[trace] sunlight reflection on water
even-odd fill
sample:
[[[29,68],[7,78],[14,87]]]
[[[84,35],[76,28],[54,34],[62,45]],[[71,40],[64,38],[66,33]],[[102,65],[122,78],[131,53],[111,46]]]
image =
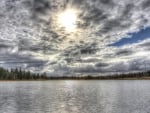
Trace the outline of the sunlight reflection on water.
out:
[[[62,80],[58,81],[49,81],[27,82],[0,82],[0,113],[149,113],[150,109],[150,96],[149,98],[150,92],[150,82],[148,81],[104,81],[92,80],[88,81],[66,80]]]

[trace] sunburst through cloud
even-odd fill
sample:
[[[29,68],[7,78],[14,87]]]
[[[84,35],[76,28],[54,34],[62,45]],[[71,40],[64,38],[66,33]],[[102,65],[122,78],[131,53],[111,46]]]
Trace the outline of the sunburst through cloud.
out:
[[[75,12],[76,11],[72,9],[68,9],[58,15],[58,22],[60,25],[60,26],[64,27],[66,31],[71,32],[75,31],[77,22],[77,16]]]
[[[0,60],[1,66],[6,68],[19,67],[35,72],[46,72],[50,76],[54,75],[59,76],[59,74],[68,76],[93,73],[100,75],[141,71],[144,71],[150,67],[150,58],[148,57],[150,53],[149,49],[150,35],[149,33],[150,29],[150,12],[149,14],[150,6],[148,0],[127,0],[123,1],[117,0],[46,0],[1,0],[0,5],[0,53]],[[22,67],[20,62],[24,62]],[[136,63],[136,66],[132,66]],[[12,63],[17,62],[19,63]]]

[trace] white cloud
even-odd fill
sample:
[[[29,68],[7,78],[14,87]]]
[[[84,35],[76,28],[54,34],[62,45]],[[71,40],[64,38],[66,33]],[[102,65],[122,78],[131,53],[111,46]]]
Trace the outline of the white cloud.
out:
[[[104,73],[113,71],[132,71],[131,66],[132,62],[139,61],[143,62],[142,58],[145,59],[149,66],[150,58],[147,57],[150,53],[149,40],[130,45],[126,45],[120,48],[114,47],[108,47],[107,45],[117,41],[123,38],[128,36],[128,33],[141,31],[139,29],[150,26],[150,13],[146,13],[150,10],[149,0],[125,0],[123,1],[117,0],[62,0],[58,1],[52,0],[0,0],[0,25],[0,55],[7,55],[11,58],[26,56],[26,59],[39,60],[45,61],[46,62],[39,67],[44,71],[51,72],[58,72],[58,70],[68,72],[71,70],[75,72],[88,72],[89,68],[91,70],[90,72]],[[57,15],[66,8],[71,8],[77,10],[78,21],[77,26],[77,32],[71,33],[64,31],[64,29],[59,27],[59,25],[55,24]],[[28,69],[32,69],[40,66],[28,64]],[[106,66],[97,67],[95,66],[97,63],[102,64],[108,64],[108,67]],[[145,68],[141,68],[142,64],[139,63],[140,70]],[[7,59],[3,57],[0,60],[4,61]],[[78,68],[78,64],[84,67]],[[11,59],[14,61],[19,61],[17,60]],[[68,68],[62,68],[63,66]],[[15,54],[16,56],[11,56]],[[56,69],[56,64],[58,66]],[[19,59],[20,61],[23,59]]]

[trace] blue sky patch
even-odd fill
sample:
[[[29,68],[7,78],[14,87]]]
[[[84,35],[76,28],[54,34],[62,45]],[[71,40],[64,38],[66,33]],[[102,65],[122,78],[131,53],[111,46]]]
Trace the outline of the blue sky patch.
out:
[[[110,46],[123,46],[123,45],[136,43],[143,40],[150,38],[150,27],[146,27],[148,28],[142,29],[138,32],[131,33],[127,34],[131,36],[130,38],[124,38],[114,43],[109,45]]]

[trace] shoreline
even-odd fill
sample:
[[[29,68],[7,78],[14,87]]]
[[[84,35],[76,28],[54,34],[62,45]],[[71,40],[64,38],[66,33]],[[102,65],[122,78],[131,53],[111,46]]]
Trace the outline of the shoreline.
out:
[[[134,77],[136,78],[118,78],[114,79],[116,78],[103,79],[93,78],[89,79],[83,78],[79,79],[81,78],[62,78],[62,79],[60,78],[56,79],[58,78],[54,79],[41,80],[43,79],[39,80],[0,80],[0,82],[9,82],[13,81],[11,82],[15,81],[13,82],[18,81],[19,82],[30,81],[28,82],[32,81],[30,82],[35,81],[47,81],[60,80],[86,80],[84,81],[89,80],[150,80],[150,77],[142,77],[138,78]]]

